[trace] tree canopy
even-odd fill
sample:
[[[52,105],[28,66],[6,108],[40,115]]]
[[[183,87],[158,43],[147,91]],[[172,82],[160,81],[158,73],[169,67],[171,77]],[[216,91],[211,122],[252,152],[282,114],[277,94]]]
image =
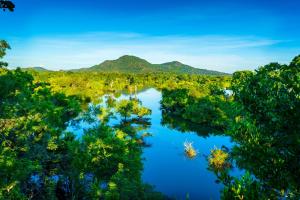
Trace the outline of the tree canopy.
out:
[[[1,8],[5,11],[7,9],[12,12],[13,11],[14,11],[15,6],[13,2],[8,0],[0,0],[0,8]]]

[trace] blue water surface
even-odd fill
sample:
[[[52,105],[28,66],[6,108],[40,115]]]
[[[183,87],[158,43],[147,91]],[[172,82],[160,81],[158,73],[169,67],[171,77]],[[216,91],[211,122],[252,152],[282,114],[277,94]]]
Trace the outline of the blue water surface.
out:
[[[152,137],[145,137],[146,143],[151,146],[143,148],[143,158],[144,168],[142,176],[143,181],[154,186],[156,191],[159,191],[172,198],[179,199],[205,199],[220,199],[220,192],[223,187],[222,184],[216,182],[216,177],[213,172],[209,171],[207,168],[208,166],[207,157],[212,149],[224,146],[231,148],[233,144],[228,136],[212,134],[202,136],[193,132],[182,132],[167,127],[161,124],[162,118],[162,113],[160,107],[160,102],[162,97],[161,92],[155,89],[149,89],[137,94],[138,99],[141,100],[143,106],[150,108],[152,110],[151,119],[151,127],[145,131],[152,134]],[[187,141],[192,142],[198,153],[197,157],[190,159],[185,156],[183,143]],[[92,125],[81,121],[80,128],[75,131],[77,134],[82,135],[84,131],[83,130],[92,126]],[[233,171],[233,175],[241,174],[240,170]],[[120,99],[129,98],[129,95],[121,95]],[[72,127],[68,129],[72,131]],[[109,123],[114,123],[113,121]]]

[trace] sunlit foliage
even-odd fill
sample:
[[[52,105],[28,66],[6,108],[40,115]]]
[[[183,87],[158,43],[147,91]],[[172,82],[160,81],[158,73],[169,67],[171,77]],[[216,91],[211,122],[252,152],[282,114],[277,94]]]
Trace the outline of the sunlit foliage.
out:
[[[1,61],[1,60],[6,54],[6,50],[9,49],[10,49],[10,47],[8,43],[4,40],[0,40],[0,68],[5,67],[7,67],[8,63]]]
[[[249,71],[235,72],[232,77],[226,76],[210,76],[162,73],[128,74],[92,72],[57,72],[29,70],[6,70],[7,63],[0,61],[0,199],[160,199],[165,198],[159,193],[154,192],[152,187],[142,183],[141,172],[143,167],[141,155],[144,142],[143,138],[148,134],[144,132],[151,124],[149,117],[151,110],[143,106],[136,96],[137,92],[152,87],[162,91],[162,124],[184,132],[194,131],[201,135],[217,134],[221,132],[231,137],[235,145],[230,149],[214,149],[208,157],[209,169],[216,174],[218,181],[223,183],[224,187],[221,197],[225,199],[276,199],[281,198],[300,199],[300,134],[300,56],[296,56],[288,66],[274,63],[261,67],[253,72]],[[68,123],[82,120],[96,121],[95,126],[85,130],[81,138],[66,130]],[[230,170],[235,166],[247,171],[244,175],[239,177],[231,177]],[[5,41],[0,41],[0,59],[4,57],[9,46]],[[186,149],[192,156],[196,155],[195,149],[187,144]],[[129,94],[130,99],[116,100],[121,93]],[[233,98],[224,94],[224,89],[233,89]],[[105,106],[92,106],[91,102],[98,104],[107,93],[104,99]],[[202,133],[201,126],[209,127],[209,131]],[[121,119],[114,124],[110,124],[111,119],[117,119]],[[88,116],[92,109],[95,117]]]
[[[193,157],[197,156],[197,152],[194,147],[193,148],[192,142],[186,142],[188,141],[184,142],[184,149],[185,153],[188,158],[195,158]]]
[[[289,65],[283,65],[276,63],[272,63],[262,67],[254,72],[237,72],[233,74],[232,87],[234,91],[234,99],[242,107],[236,110],[237,115],[228,132],[237,145],[231,150],[231,155],[238,167],[242,168],[250,172],[256,179],[246,174],[242,179],[236,179],[227,186],[224,191],[224,199],[231,199],[234,197],[237,199],[252,199],[255,197],[262,199],[276,199],[284,197],[290,199],[299,199],[300,195],[300,184],[299,180],[300,174],[300,164],[299,160],[300,148],[300,126],[299,122],[300,116],[300,66],[299,57],[297,55]]]
[[[205,126],[214,128],[218,130],[223,130],[227,128],[229,124],[229,121],[233,114],[232,111],[233,102],[225,97],[224,93],[222,88],[218,87],[217,89],[213,88],[209,89],[205,96],[197,98],[191,95],[189,90],[185,89],[169,90],[166,89],[162,91],[162,95],[163,94],[161,103],[163,111],[166,113],[172,113],[172,115],[177,115],[188,121]],[[215,92],[217,90],[220,92]]]
[[[221,171],[231,167],[231,163],[229,161],[229,154],[221,149],[218,149],[216,148],[212,150],[211,151],[210,155],[208,159],[209,165],[213,170],[217,171]]]

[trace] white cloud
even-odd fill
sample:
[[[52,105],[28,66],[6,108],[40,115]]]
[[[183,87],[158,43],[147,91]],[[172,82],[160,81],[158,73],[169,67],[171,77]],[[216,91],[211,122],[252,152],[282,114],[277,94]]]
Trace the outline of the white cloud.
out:
[[[204,68],[228,72],[232,72],[236,70],[250,68],[252,69],[274,60],[281,61],[271,54],[270,47],[285,41],[283,41],[247,36],[249,37],[243,37],[211,35],[207,36],[185,36],[181,35],[161,36],[152,36],[135,33],[129,33],[97,32],[83,34],[45,37],[22,40],[17,38],[10,41],[13,48],[8,54],[7,59],[11,66],[44,66],[49,69],[71,69],[83,67],[89,67],[109,59],[115,59],[126,54],[135,55],[145,59],[153,63],[161,63],[176,60],[195,67]],[[283,56],[287,56],[286,52]]]

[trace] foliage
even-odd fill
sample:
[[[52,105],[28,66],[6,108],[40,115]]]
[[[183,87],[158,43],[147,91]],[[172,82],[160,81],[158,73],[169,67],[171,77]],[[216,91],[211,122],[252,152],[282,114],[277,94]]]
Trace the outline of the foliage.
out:
[[[141,102],[140,101],[136,99],[132,99],[126,100],[127,99],[122,99],[116,103],[116,112],[120,114],[124,119],[125,121],[130,117],[133,115],[139,116],[137,117],[141,119],[144,117],[151,114],[151,110],[145,107],[141,106]]]
[[[228,154],[220,150],[213,150],[208,160],[210,169],[216,174],[218,181],[224,183],[224,188],[222,192],[222,199],[278,199],[282,198],[293,199],[299,199],[300,195],[299,168],[300,139],[299,137],[300,127],[299,123],[300,115],[299,109],[300,105],[300,56],[296,56],[289,65],[283,65],[274,63],[261,67],[254,72],[248,71],[234,72],[232,82],[232,87],[234,94],[234,100],[232,108],[235,116],[225,132],[231,136],[236,145],[230,151]],[[224,163],[234,162],[240,168],[247,170],[243,177],[232,177],[229,170],[222,167]]]
[[[228,184],[226,185],[221,194],[221,198],[225,200],[247,200],[260,199],[264,200],[271,199],[275,199],[275,198],[274,194],[270,191],[266,190],[266,191],[262,190],[262,185],[257,181],[252,178],[249,172],[247,172],[240,178],[232,178],[232,181]]]
[[[242,177],[237,177],[231,176],[230,171],[232,169],[233,161],[230,153],[223,149],[214,148],[211,152],[208,158],[209,170],[213,171],[217,178],[217,182],[221,182],[224,186],[221,192],[221,199],[228,200],[233,200],[231,199],[240,200],[265,199],[275,199],[276,195],[277,195],[276,191],[275,191],[270,188],[265,188],[261,182],[253,177],[248,170]]]
[[[129,130],[116,127],[108,126],[109,119],[116,113],[107,114],[104,121],[86,130],[82,138],[77,138],[73,133],[65,131],[70,120],[81,121],[81,116],[86,116],[81,109],[81,98],[77,96],[66,96],[65,94],[53,91],[49,84],[41,81],[35,80],[32,75],[19,69],[11,71],[4,68],[0,70],[0,174],[0,199],[123,199],[165,199],[160,193],[154,192],[152,187],[142,183],[141,176],[142,165],[141,156],[142,147],[138,142],[137,130],[133,128]],[[152,112],[148,109],[141,106],[139,101],[132,100],[126,104],[131,104],[130,115],[137,115],[139,121],[143,121],[144,117]],[[115,108],[115,103],[111,102],[111,108]]]
[[[90,99],[95,102],[99,97],[109,93],[115,96],[118,96],[122,93],[133,94],[134,92],[138,92],[151,87],[155,88],[159,90],[166,89],[172,90],[179,89],[185,89],[189,90],[189,94],[194,97],[201,97],[206,96],[209,91],[209,85],[213,84],[223,88],[228,87],[230,82],[230,76],[214,76],[196,75],[161,73],[128,74],[114,73],[108,73],[93,71],[78,71],[74,72],[70,71],[48,71],[40,70],[24,69],[22,70],[27,71],[33,75],[36,81],[42,81],[47,82],[52,86],[53,91],[62,92],[68,95],[77,95],[84,99]]]
[[[133,101],[122,99],[124,100],[122,100],[118,103],[116,107],[116,111],[123,117],[124,117],[124,118],[126,122],[126,119],[132,115],[134,105]]]
[[[300,174],[299,168],[300,164],[299,160],[300,146],[300,126],[299,122],[300,116],[300,68],[299,57],[297,55],[289,65],[283,65],[276,63],[272,63],[260,68],[254,72],[236,72],[233,76],[233,83],[234,97],[236,102],[241,105],[241,109],[237,111],[237,115],[234,122],[228,132],[237,144],[233,149],[231,153],[238,166],[247,170],[258,179],[260,184],[254,184],[254,187],[259,187],[258,191],[260,195],[265,195],[268,197],[280,198],[284,196],[292,199],[296,199],[300,197],[300,183],[298,178]],[[254,194],[249,194],[251,199]],[[249,187],[247,191],[252,190]]]
[[[217,149],[218,148],[211,150],[211,151],[210,155],[208,159],[209,165],[214,171],[222,171],[226,169],[231,167],[231,163],[229,161],[229,154],[221,149]]]
[[[193,100],[194,99],[189,96],[189,92],[187,89],[183,89],[173,90],[164,89],[162,92],[162,99],[161,104],[162,108],[175,114],[179,114],[184,113],[187,105],[192,103]]]
[[[79,140],[71,133],[65,132],[66,122],[78,115],[80,108],[78,100],[74,97],[67,97],[60,93],[53,93],[46,83],[33,83],[33,78],[27,73],[20,70],[10,71],[3,68],[0,77],[1,86],[1,113],[0,128],[2,137],[0,151],[1,180],[0,184],[1,190],[0,197],[8,199],[30,198],[37,199],[88,199],[92,198],[121,199],[148,199],[148,195],[158,198],[164,198],[158,193],[153,192],[143,184],[140,178],[142,167],[140,145],[136,143],[137,138],[121,130],[110,127],[104,123],[86,131],[83,137]],[[140,119],[150,113],[149,109],[139,106],[137,101],[120,102],[119,108],[132,103],[130,114],[125,112],[126,117],[136,112]],[[108,187],[102,187],[98,185],[108,185]]]
[[[12,72],[2,68],[0,79],[1,102],[0,107],[0,129],[1,135],[0,158],[1,173],[0,189],[1,187],[0,197],[8,199],[23,198],[26,196],[33,198],[45,193],[45,197],[52,197],[51,188],[54,189],[52,183],[51,177],[57,172],[61,170],[61,164],[64,154],[64,149],[62,133],[66,126],[66,122],[75,117],[79,112],[79,105],[78,100],[74,97],[67,97],[60,93],[52,93],[47,84],[43,83],[33,83],[32,76],[18,69]],[[33,180],[33,177],[38,177],[38,180]]]
[[[162,102],[161,100],[162,109],[167,113],[172,113],[173,115],[177,115],[191,122],[207,126],[214,128],[218,130],[223,130],[228,127],[229,121],[233,114],[232,109],[234,103],[231,101],[226,99],[223,92],[215,92],[216,85],[213,87],[207,86],[211,88],[206,96],[200,98],[196,98],[191,95],[189,90],[185,89],[169,90],[166,89],[162,91]],[[222,91],[219,86],[217,88],[218,91]],[[212,88],[213,88],[215,93],[213,95]]]
[[[194,147],[193,148],[192,142],[187,142],[187,140],[184,144],[184,148],[186,156],[189,158],[195,158],[193,157],[197,156],[197,152]]]
[[[0,9],[4,9],[2,10],[5,11],[7,9],[12,12],[14,11],[15,6],[13,2],[8,0],[1,0],[0,3]]]
[[[208,125],[217,129],[221,129],[221,130],[226,128],[228,124],[230,108],[231,104],[223,99],[223,97],[208,96],[200,99],[195,102],[187,107],[185,112],[183,115],[184,118],[189,119],[193,122],[197,123],[202,124]]]
[[[152,73],[134,74],[105,73],[93,71],[65,72],[54,72],[30,69],[24,70],[17,69],[12,71],[5,69],[6,63],[0,61],[0,133],[0,199],[160,199],[165,198],[159,193],[154,192],[152,187],[142,183],[141,178],[142,163],[141,156],[143,137],[139,133],[151,125],[148,117],[152,111],[142,106],[138,99],[132,98],[133,94],[146,88],[153,87],[162,91],[162,124],[180,130],[202,132],[199,128],[204,126],[222,131],[231,136],[236,146],[229,150],[214,149],[208,159],[209,167],[224,185],[222,199],[276,199],[281,198],[300,199],[300,158],[300,123],[300,56],[296,56],[288,66],[274,63],[264,66],[253,72],[249,71],[235,72],[230,85],[231,76],[209,76],[172,73]],[[79,115],[84,116],[84,109],[91,109],[87,105],[90,101],[96,103],[103,94],[110,94],[106,100],[106,107],[97,107],[93,108],[100,119],[96,125],[86,130],[82,138],[78,138],[72,133],[65,131],[67,123]],[[129,57],[125,57],[118,61],[110,61],[104,65],[117,67],[125,62],[124,69],[131,65],[136,65],[138,71],[145,66],[160,68],[145,61]],[[230,167],[234,164],[247,172],[244,176],[235,178],[230,175]],[[4,56],[9,46],[5,41],[0,41],[0,60]],[[115,97],[124,92],[131,95],[129,100],[116,101]],[[234,93],[234,97],[224,96],[224,89],[230,86]],[[121,120],[112,125],[109,123],[111,118],[121,115]],[[169,68],[175,65],[180,68],[181,63],[167,63],[164,67]]]
[[[6,50],[9,49],[10,49],[10,47],[8,43],[4,40],[0,40],[0,68],[5,67],[6,67],[9,65],[5,62],[1,61],[1,60],[6,54]]]

